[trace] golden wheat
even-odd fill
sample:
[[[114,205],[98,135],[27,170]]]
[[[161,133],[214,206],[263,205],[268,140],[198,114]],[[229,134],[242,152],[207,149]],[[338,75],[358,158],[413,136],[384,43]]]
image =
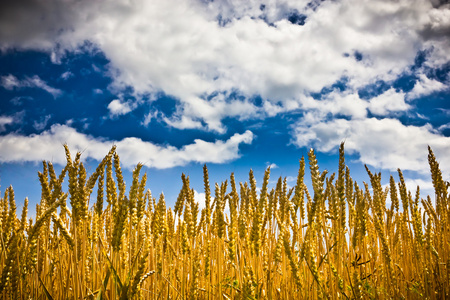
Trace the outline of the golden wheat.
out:
[[[167,207],[163,193],[156,200],[146,188],[147,174],[141,176],[142,164],[135,166],[128,194],[115,146],[89,177],[78,153],[72,161],[68,146],[64,145],[67,163],[58,177],[51,162],[43,162],[43,170],[37,174],[41,185],[41,199],[36,209],[36,221],[28,220],[28,198],[18,219],[13,187],[8,187],[0,201],[0,299],[298,299],[444,299],[450,297],[450,208],[449,183],[444,180],[435,156],[430,147],[428,157],[435,194],[435,201],[429,196],[422,198],[419,187],[413,193],[407,190],[402,171],[398,170],[398,184],[392,175],[384,189],[380,174],[374,174],[366,167],[371,182],[358,186],[345,163],[344,147],[341,143],[337,173],[328,176],[326,171],[320,172],[314,150],[308,153],[312,187],[311,193],[305,183],[305,159],[301,158],[295,187],[288,188],[286,178],[279,178],[275,187],[269,187],[270,167],[265,171],[259,192],[253,170],[249,174],[249,181],[236,184],[234,174],[227,181],[215,184],[212,198],[207,166],[203,166],[205,207],[200,210],[187,176],[182,175],[182,187],[173,208]],[[91,202],[91,195],[97,184],[96,202]],[[69,182],[67,191],[63,190],[63,180]]]

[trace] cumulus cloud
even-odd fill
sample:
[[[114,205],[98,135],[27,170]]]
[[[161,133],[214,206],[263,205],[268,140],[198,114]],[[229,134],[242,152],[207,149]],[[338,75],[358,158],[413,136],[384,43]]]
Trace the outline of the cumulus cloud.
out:
[[[392,112],[397,112],[410,110],[411,106],[405,102],[405,94],[401,92],[396,92],[394,88],[392,88],[380,95],[371,99],[368,109],[375,115],[384,116]]]
[[[448,2],[446,6],[442,9],[435,9],[427,11],[422,18],[426,18],[427,20],[422,26],[419,31],[422,36],[427,40],[433,39],[436,40],[443,40],[447,39],[450,34],[450,6]],[[435,5],[434,4],[435,8],[439,8],[441,5]]]
[[[178,129],[205,129],[221,133],[227,132],[223,120],[227,118],[242,120],[272,116],[292,111],[301,111],[304,117],[292,127],[293,141],[298,146],[312,146],[323,152],[332,151],[345,139],[347,152],[357,153],[362,162],[381,168],[401,167],[406,170],[426,172],[426,147],[428,143],[448,166],[449,139],[430,126],[406,126],[391,117],[413,109],[409,100],[447,89],[449,84],[430,79],[421,73],[424,69],[443,66],[450,61],[449,6],[438,0],[357,0],[335,1],[281,0],[276,2],[225,0],[221,1],[179,0],[154,1],[20,0],[0,3],[0,48],[40,49],[50,52],[55,63],[66,52],[78,49],[88,41],[110,60],[108,74],[114,79],[109,91],[118,94],[125,88],[131,88],[137,98],[163,92],[176,100],[176,111],[169,116],[152,110],[141,123],[147,126],[154,117]],[[124,161],[130,164],[143,161],[158,169],[195,162],[223,162],[238,158],[241,143],[251,143],[253,136],[250,131],[235,135],[226,141],[207,142],[198,140],[181,148],[156,145],[133,137],[118,141],[100,140],[80,133],[67,126],[55,125],[49,130],[37,135],[26,137],[10,134],[3,137],[0,145],[18,160],[26,159],[24,153],[32,157],[48,157],[48,150],[34,154],[24,150],[37,148],[41,141],[67,141],[71,140],[90,157],[101,158],[113,142],[117,144]],[[392,88],[371,99],[361,99],[357,93],[361,88],[379,81],[390,84],[400,76],[411,72],[419,78],[412,90],[405,94]],[[2,86],[7,89],[31,87],[44,89],[56,97],[61,92],[49,86],[37,76],[20,80],[11,75],[1,77]],[[111,117],[124,115],[136,108],[136,104],[119,98],[107,104]],[[422,67],[413,70],[419,50],[428,53]],[[291,14],[303,15],[303,26],[289,20]],[[25,148],[11,148],[16,144],[4,142],[14,140]],[[262,103],[256,104],[249,99],[258,95]],[[336,84],[344,81],[346,87],[333,89]],[[377,117],[368,119],[368,112]]]
[[[6,0],[0,2],[0,39],[1,41],[0,48],[5,49],[17,47],[51,50],[55,45],[56,37],[70,26],[74,24],[75,17],[74,12],[69,10],[75,1],[70,0],[66,1],[51,0],[47,1],[31,0]]]
[[[6,131],[6,127],[5,126],[13,123],[14,121],[14,119],[10,116],[0,116],[0,133]]]
[[[107,107],[109,111],[111,116],[117,116],[126,114],[132,111],[132,109],[129,103],[125,102],[120,101],[122,100],[116,99],[109,103]]]
[[[164,116],[163,119],[167,124],[179,129],[203,128],[202,121],[207,123],[207,129],[215,131],[223,134],[226,130],[221,121],[226,117],[230,117],[242,120],[248,119],[256,116],[260,113],[260,109],[253,104],[245,100],[237,100],[233,101],[227,100],[223,94],[219,94],[211,99],[207,100],[196,97],[187,98],[183,104],[178,107],[177,111],[173,116],[169,117]]]
[[[450,61],[447,49],[449,38],[446,34],[448,9],[427,0],[375,0],[324,1],[317,5],[310,1],[283,0],[276,3],[264,3],[260,1],[212,1],[187,0],[148,1],[140,0],[129,2],[117,1],[55,1],[19,0],[29,5],[2,4],[4,19],[0,22],[2,47],[31,47],[56,51],[73,50],[89,41],[103,52],[110,61],[110,72],[114,80],[113,86],[117,89],[132,87],[137,95],[156,93],[162,91],[178,100],[177,114],[161,119],[178,128],[204,128],[222,133],[226,130],[221,121],[228,117],[245,118],[259,116],[263,113],[269,115],[299,109],[303,99],[335,83],[344,77],[348,79],[347,86],[353,91],[377,80],[392,81],[412,65],[418,51],[429,49],[433,66]],[[228,103],[208,96],[230,90],[239,92],[245,99],[259,94],[263,100],[262,108],[243,100],[234,98]],[[301,27],[288,19],[294,13],[306,16],[306,23]],[[372,109],[381,113],[392,111],[379,101]],[[345,103],[340,106],[344,111],[352,108]],[[346,96],[339,101],[349,101]],[[20,22],[24,18],[31,21]]]
[[[249,0],[244,2],[237,0],[222,0],[218,1],[205,1],[205,6],[209,12],[215,16],[219,23],[225,25],[233,19],[239,19],[243,17],[248,16],[261,19],[270,24],[274,23],[280,20],[295,16],[301,14],[308,14],[315,5],[314,1],[306,0],[281,0],[274,2],[270,2],[262,0]]]
[[[223,163],[231,161],[240,157],[239,148],[240,144],[250,144],[253,139],[253,134],[250,130],[240,134],[235,134],[225,141],[217,140],[213,143],[197,139],[192,143],[179,148],[168,145],[159,145],[137,138],[129,137],[119,141],[112,141],[94,137],[81,133],[66,125],[53,125],[48,131],[28,136],[11,133],[0,137],[0,161],[5,162],[37,161],[46,160],[51,160],[56,163],[64,164],[65,160],[62,145],[66,142],[72,150],[83,151],[83,158],[102,159],[113,145],[116,145],[123,165],[130,168],[141,162],[150,167],[161,169],[185,165],[192,162],[199,163]],[[61,147],[48,147],[48,145],[61,145]]]
[[[316,100],[311,97],[305,97],[301,99],[301,107],[310,113],[310,117],[314,115],[314,120],[310,120],[309,122],[317,122],[316,118],[321,119],[326,118],[327,115],[341,115],[358,119],[365,118],[367,115],[367,109],[368,105],[366,101],[361,99],[357,93],[351,92],[346,92],[334,91],[329,94],[319,101]]]
[[[419,78],[419,79],[415,84],[412,90],[408,93],[408,98],[413,99],[429,95],[435,92],[438,92],[450,88],[441,82],[433,79],[429,79],[426,75],[420,73]]]
[[[300,99],[299,106],[304,112],[304,116],[301,121],[303,125],[311,125],[320,123],[331,117],[334,118],[343,116],[353,120],[359,120],[366,119],[369,110],[373,115],[384,117],[389,116],[393,114],[406,112],[414,108],[405,101],[405,93],[396,91],[394,88],[392,88],[377,96],[367,100],[361,99],[358,93],[350,90],[345,91],[335,90],[325,95],[318,101],[311,97],[304,97]]]
[[[1,86],[6,89],[9,90],[27,88],[35,88],[42,89],[51,94],[55,98],[61,95],[62,91],[58,89],[54,88],[50,86],[37,75],[30,77],[25,77],[22,81],[13,75],[9,74],[9,75],[1,77]]]
[[[340,143],[344,140],[346,152],[357,154],[361,162],[377,168],[394,170],[398,168],[424,173],[429,171],[427,160],[427,146],[430,145],[438,158],[442,163],[446,176],[450,175],[450,160],[447,154],[450,147],[450,137],[446,137],[437,132],[428,124],[422,127],[412,126],[406,126],[396,119],[384,119],[369,118],[358,120],[335,119],[328,121],[323,121],[316,124],[305,125],[300,122],[293,128],[294,143],[301,147],[311,147],[323,152],[335,151]]]

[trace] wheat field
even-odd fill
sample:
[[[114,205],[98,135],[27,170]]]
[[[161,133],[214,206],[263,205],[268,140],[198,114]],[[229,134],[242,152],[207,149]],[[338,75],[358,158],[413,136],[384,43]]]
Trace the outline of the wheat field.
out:
[[[13,187],[7,187],[0,201],[0,299],[445,299],[450,297],[450,201],[448,191],[449,183],[444,181],[436,158],[430,148],[428,158],[435,195],[422,198],[419,189],[408,192],[402,172],[398,169],[398,183],[391,175],[388,187],[381,185],[381,174],[374,174],[366,167],[371,182],[358,183],[350,177],[350,172],[345,163],[344,147],[341,143],[337,174],[321,173],[313,149],[308,153],[309,169],[312,186],[310,191],[304,183],[306,166],[305,159],[301,158],[295,187],[289,189],[285,178],[279,178],[275,187],[269,189],[270,167],[266,171],[259,190],[252,170],[246,183],[236,183],[233,173],[227,181],[210,186],[207,167],[203,168],[204,178],[205,207],[200,210],[187,176],[181,175],[182,188],[173,208],[167,207],[163,194],[155,198],[146,187],[147,174],[141,175],[141,163],[134,168],[131,186],[127,189],[123,178],[118,155],[114,146],[88,178],[79,152],[73,159],[65,144],[67,164],[58,175],[50,162],[43,162],[43,171],[38,173],[42,189],[41,201],[36,207],[36,220],[27,219],[28,202],[26,198],[21,216],[17,215]]]

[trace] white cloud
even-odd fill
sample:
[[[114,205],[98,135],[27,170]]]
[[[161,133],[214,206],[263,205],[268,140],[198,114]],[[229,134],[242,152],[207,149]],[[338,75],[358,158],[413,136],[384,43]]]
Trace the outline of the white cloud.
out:
[[[437,157],[446,176],[450,176],[450,160],[448,153],[450,146],[450,137],[446,137],[433,130],[430,124],[421,127],[411,126],[406,126],[396,119],[382,119],[370,118],[361,120],[353,120],[337,119],[306,125],[300,121],[294,128],[294,143],[301,147],[311,147],[323,152],[335,151],[340,142],[345,141],[345,152],[358,154],[361,162],[377,168],[394,170],[398,168],[424,173],[428,173],[427,146],[431,146]]]
[[[199,210],[201,211],[206,206],[205,201],[206,201],[204,192],[197,192],[195,189],[194,191],[194,198],[195,202],[199,204]],[[225,204],[224,211],[224,213],[229,215],[230,211],[229,210],[229,204],[228,200]],[[214,201],[214,197],[211,197],[211,201],[210,205],[212,205]]]
[[[235,134],[225,141],[217,140],[213,143],[197,139],[191,144],[178,148],[168,145],[163,146],[144,141],[138,138],[131,137],[118,141],[111,141],[94,137],[81,133],[66,125],[53,125],[50,129],[39,134],[25,136],[12,133],[0,137],[0,161],[5,162],[32,161],[51,160],[56,163],[64,164],[65,160],[62,144],[67,143],[73,151],[83,151],[83,158],[102,159],[108,152],[112,145],[116,145],[123,165],[130,168],[141,162],[150,167],[161,169],[185,165],[192,162],[201,163],[222,163],[231,161],[240,157],[239,148],[240,144],[250,144],[253,139],[253,134],[250,130],[240,134]],[[48,147],[48,145],[61,145],[61,147]]]
[[[132,111],[132,109],[131,105],[127,102],[123,102],[117,98],[109,103],[107,107],[109,111],[111,116],[115,116],[124,115]]]
[[[205,193],[201,192],[200,193],[195,190],[194,191],[194,198],[195,202],[199,204],[199,208],[200,212],[204,207],[205,209]]]
[[[391,88],[379,96],[375,97],[370,100],[369,109],[373,114],[380,116],[384,116],[392,112],[397,112],[406,111],[412,108],[405,101],[405,94],[401,92],[396,92],[394,88]]]
[[[1,86],[6,89],[9,90],[27,88],[35,88],[42,89],[51,94],[55,98],[61,95],[62,91],[58,89],[54,88],[50,86],[38,76],[36,74],[32,77],[26,77],[22,80],[20,80],[13,75],[9,74],[9,75],[1,77]]]
[[[309,0],[281,0],[277,1],[251,0],[244,1],[236,0],[228,0],[226,1],[208,1],[207,6],[208,11],[213,14],[222,18],[222,20],[228,20],[239,19],[245,16],[249,16],[253,18],[263,18],[269,23],[273,23],[288,16],[296,11],[304,14],[308,14],[306,8],[308,4],[313,5],[313,2]]]
[[[428,95],[433,93],[434,92],[438,92],[449,88],[449,87],[442,83],[438,81],[433,79],[429,79],[426,75],[420,73],[419,78],[419,79],[414,86],[414,87],[408,94],[408,98],[413,99]]]
[[[193,119],[192,118],[185,115],[181,115],[181,116],[177,115],[177,116],[171,118],[163,117],[163,120],[169,125],[175,128],[180,129],[197,129],[202,128],[202,123]]]
[[[408,111],[413,108],[405,102],[405,94],[401,92],[397,92],[392,88],[381,94],[368,100],[364,100],[360,98],[357,92],[349,91],[343,91],[335,90],[324,96],[318,101],[310,97],[304,97],[300,99],[299,105],[305,112],[302,120],[302,124],[307,125],[317,124],[330,117],[343,116],[347,117],[353,120],[361,120],[366,119],[368,110],[373,114],[379,116],[386,116],[392,113]]]
[[[7,131],[8,129],[7,127],[8,125],[12,127],[18,124],[23,124],[26,113],[25,110],[20,110],[22,111],[18,111],[11,115],[0,115],[0,133]]]
[[[431,179],[430,181],[431,178],[427,180],[421,179],[415,179],[407,178],[409,179],[405,179],[405,183],[408,190],[414,195],[417,189],[417,186],[421,187],[420,188],[421,197],[424,197],[429,194],[434,201],[434,194],[435,194],[433,185]]]
[[[6,131],[6,127],[5,126],[13,123],[14,121],[13,117],[9,116],[0,116],[0,133]]]
[[[11,74],[7,76],[2,76],[1,81],[1,83],[2,87],[8,90],[11,90],[15,88],[20,86],[20,84],[17,78]]]
[[[51,115],[47,115],[45,116],[40,118],[40,120],[35,120],[33,123],[33,127],[38,131],[42,131],[47,126],[49,119],[50,121]]]
[[[274,163],[267,162],[266,165],[267,163],[267,167],[271,167],[269,168],[274,169],[279,168],[277,167],[279,166]]]
[[[179,106],[177,112],[171,117],[165,117],[163,118],[166,123],[176,128],[182,129],[195,128],[202,128],[201,120],[205,121],[207,125],[207,129],[222,133],[226,131],[221,121],[223,118],[228,117],[236,118],[240,120],[244,120],[258,115],[258,108],[251,103],[247,101],[238,100],[234,101],[227,101],[222,93],[208,100],[197,97],[191,97],[186,99],[182,106]]]
[[[156,111],[151,111],[145,115],[144,120],[140,124],[146,127],[149,125],[152,120],[153,119],[157,119],[158,117],[158,115]]]
[[[333,91],[323,99],[319,101],[316,100],[311,97],[306,97],[301,100],[302,108],[308,112],[314,114],[315,118],[325,118],[328,114],[335,115],[341,115],[357,119],[366,118],[368,103],[360,98],[357,93]],[[312,121],[316,123],[316,120]]]
[[[447,124],[444,124],[440,126],[439,126],[438,130],[442,132],[444,130],[450,129],[450,123],[445,123]]]
[[[429,57],[425,62],[425,66],[432,68],[441,66],[450,60],[450,54],[448,50],[450,46],[450,11],[448,3],[441,6],[434,5],[435,9],[424,11],[421,15],[422,22],[419,22],[420,26],[418,32],[425,42],[424,48],[430,49]],[[433,2],[439,2],[434,0],[433,0]],[[445,2],[449,1],[440,1]]]
[[[31,3],[27,8],[5,7],[2,29],[9,28],[0,32],[3,47],[31,47],[55,51],[56,41],[62,51],[75,49],[89,40],[102,51],[111,62],[110,69],[116,90],[130,85],[139,94],[163,92],[178,100],[178,109],[176,115],[163,118],[169,125],[179,128],[202,128],[219,132],[226,131],[222,119],[229,117],[248,118],[285,112],[301,108],[303,100],[312,92],[318,92],[343,78],[348,78],[347,86],[352,91],[378,80],[391,81],[411,66],[419,50],[433,49],[430,59],[435,66],[449,62],[448,45],[448,9],[433,7],[429,0],[368,0],[324,1],[315,10],[306,8],[309,1],[282,1],[267,3],[256,0],[246,2],[233,0],[208,2],[192,0],[136,1],[61,1],[51,0],[47,2],[27,0]],[[210,94],[237,91],[247,98],[260,94],[264,105],[260,108],[242,100],[233,99],[228,103],[215,99],[205,100]],[[366,111],[362,102],[352,103],[347,96],[338,99],[341,113],[364,117]],[[302,26],[291,24],[285,17],[294,10],[307,15],[306,24]],[[405,109],[402,105],[394,107],[379,102],[371,109],[384,113]],[[225,26],[219,26],[216,19],[219,15],[230,20]],[[354,55],[356,50],[363,58],[359,62]],[[29,22],[19,22],[24,18]]]
[[[71,72],[69,71],[65,71],[67,72],[64,72],[61,76],[62,79],[66,80],[74,76],[75,75]]]

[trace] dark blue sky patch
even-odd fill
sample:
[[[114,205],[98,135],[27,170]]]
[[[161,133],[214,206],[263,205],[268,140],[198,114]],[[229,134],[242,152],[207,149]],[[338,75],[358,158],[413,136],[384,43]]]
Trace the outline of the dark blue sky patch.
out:
[[[26,51],[26,52],[15,50],[8,50],[10,51],[0,52],[0,75],[6,75],[11,74],[16,76],[19,75],[20,77],[24,75],[39,75],[46,74],[56,76],[56,75],[49,71],[49,67],[54,64],[50,61],[50,56],[46,53],[35,51]]]
[[[249,165],[264,165],[267,160],[278,165],[285,165],[297,161],[298,157],[298,148],[290,143],[291,136],[290,133],[290,123],[287,118],[279,117],[272,117],[270,118],[266,118],[263,125],[259,127],[253,127],[258,121],[250,121],[242,122],[244,128],[234,127],[234,130],[239,129],[239,131],[244,132],[242,130],[252,126],[252,131],[256,137],[254,142],[249,145],[242,145],[242,153],[252,153],[245,158]]]
[[[417,114],[411,113],[407,114],[403,114],[397,117],[397,118],[403,125],[408,126],[416,126],[421,127],[431,122],[430,121],[430,120],[426,118],[426,119],[419,117]]]
[[[40,133],[42,129],[47,129],[53,124],[64,124],[69,121],[78,130],[82,131],[88,126],[92,128],[95,135],[96,128],[102,128],[102,118],[109,113],[107,105],[118,96],[112,94],[108,88],[112,81],[109,77],[105,76],[109,61],[100,52],[74,53],[69,53],[61,59],[61,64],[52,63],[47,53],[35,52],[25,53],[17,51],[10,51],[0,56],[1,76],[13,75],[20,81],[36,76],[48,86],[62,92],[55,97],[43,89],[34,87],[30,88],[24,87],[10,91],[0,87],[0,96],[3,99],[0,114],[13,115],[23,109],[25,116],[19,125],[21,133],[25,134]],[[36,126],[36,122],[41,123],[44,119],[48,119],[47,127]],[[70,76],[62,76],[65,72],[70,72]],[[14,131],[18,128],[10,128]],[[103,135],[99,131],[99,136]]]
[[[424,99],[418,99],[414,101],[417,111],[421,115],[426,116],[425,123],[430,123],[433,127],[437,128],[448,123],[450,119],[450,99],[448,93],[444,92],[439,92],[427,97]]]
[[[178,100],[172,97],[165,94],[159,94],[156,100],[150,103],[150,105],[151,109],[160,112],[167,117],[170,117],[176,112],[177,108]]]
[[[406,93],[412,90],[417,80],[418,79],[416,75],[410,74],[404,74],[400,76],[393,82],[392,87],[396,89],[396,90],[400,90]]]
[[[220,94],[222,94],[225,98],[227,102],[229,102],[233,100],[237,100],[242,101],[246,100],[246,96],[243,95],[239,90],[235,89],[232,90],[228,92],[221,92]],[[215,92],[205,98],[205,99],[210,100],[219,95],[219,93],[218,92]]]
[[[186,140],[193,141],[192,135],[188,134],[182,135],[180,130],[170,127],[160,120],[161,115],[153,116],[148,124],[143,123],[148,113],[152,113],[152,106],[156,104],[160,109],[165,109],[167,102],[171,102],[171,98],[161,98],[151,103],[145,102],[127,114],[115,116],[106,114],[104,115],[99,114],[94,121],[90,122],[89,133],[97,137],[106,137],[111,140],[121,140],[127,137],[134,137],[157,144],[171,144],[175,146],[182,145]]]
[[[357,61],[361,61],[363,58],[363,54],[360,52],[356,50],[355,49],[353,56],[354,54],[354,56]]]
[[[431,49],[419,51],[416,56],[414,64],[411,68],[411,72],[415,72],[420,70],[422,68],[424,73],[428,78],[433,79],[439,81],[443,83],[450,81],[450,61],[436,68],[432,68],[428,67],[425,63],[433,50]]]
[[[368,100],[372,98],[376,97],[382,94],[391,88],[391,85],[390,85],[384,81],[379,80],[373,84],[370,84],[358,90],[358,94],[361,99]]]
[[[311,95],[314,99],[318,100],[322,99],[327,95],[335,91],[343,92],[344,91],[348,88],[348,81],[349,81],[348,77],[344,76],[330,86],[325,87],[319,92],[321,93],[311,93]]]
[[[414,65],[411,68],[412,71],[415,71],[421,68],[424,64],[426,60],[430,53],[430,50],[421,50],[423,51],[419,51],[416,56],[414,61]]]
[[[135,113],[130,113],[125,115],[119,116],[116,118],[108,118],[101,121],[98,127],[96,123],[91,126],[96,128],[90,128],[89,132],[94,133],[98,132],[98,135],[107,137],[112,140],[121,140],[127,137],[138,137],[145,136],[145,134],[149,129],[141,126],[135,126],[139,123],[140,119],[136,117]],[[133,126],[129,125],[133,124]]]
[[[262,97],[260,95],[256,95],[254,96],[250,98],[249,97],[249,102],[256,106],[257,107],[262,107],[264,102],[263,101]]]
[[[43,118],[54,113],[52,109],[47,108],[48,105],[55,105],[57,100],[56,100],[49,94],[41,90],[37,90],[31,89],[27,91],[7,91],[0,87],[0,98],[1,100],[0,115],[14,116],[14,123],[7,126],[6,131],[1,134],[7,134],[10,132],[17,131],[26,134],[38,133],[42,130],[37,130],[34,125],[34,122],[42,122]],[[20,97],[20,105],[16,105],[17,101],[16,97]]]
[[[307,17],[306,15],[299,13],[296,9],[289,14],[287,18],[289,22],[293,24],[302,26],[305,25]]]
[[[450,81],[450,62],[434,69],[427,68],[426,71],[427,78],[434,79],[443,83]]]
[[[441,129],[441,133],[445,136],[449,137],[450,135],[450,127],[445,127],[447,128]]]

